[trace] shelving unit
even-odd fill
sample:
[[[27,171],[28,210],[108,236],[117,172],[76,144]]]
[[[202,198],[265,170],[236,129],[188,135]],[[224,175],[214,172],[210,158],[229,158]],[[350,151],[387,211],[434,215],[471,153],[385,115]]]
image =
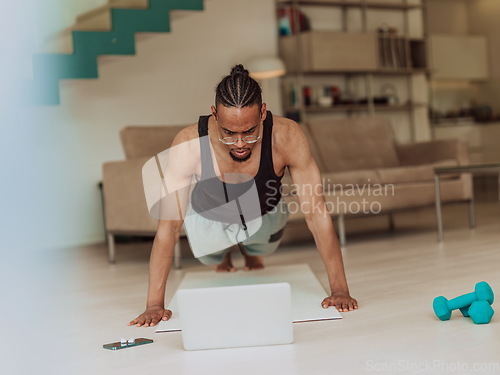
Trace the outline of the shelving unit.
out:
[[[415,4],[405,1],[400,4],[380,1],[381,2],[369,1],[354,1],[346,0],[342,1],[326,0],[278,0],[278,4],[289,5],[295,5],[318,6],[337,6],[349,8],[369,8],[373,9],[394,10],[400,10],[417,9],[422,8],[422,4]]]
[[[422,73],[427,74],[429,70],[425,69],[386,69],[382,68],[378,70],[354,71],[353,72],[336,70],[313,71],[309,72],[305,72],[301,73],[305,76],[326,75],[332,75],[337,74],[347,75],[351,74],[353,75],[366,74],[389,75],[404,75],[409,74],[409,75]],[[298,73],[291,72],[287,72],[287,76],[292,76]]]
[[[408,116],[410,140],[416,140],[415,123],[415,109],[427,108],[427,104],[414,98],[413,77],[417,74],[428,75],[426,48],[427,43],[426,20],[426,0],[422,0],[418,3],[402,0],[398,3],[390,2],[362,0],[358,1],[310,0],[276,0],[277,11],[283,7],[291,6],[300,11],[307,7],[335,7],[341,10],[341,31],[310,30],[280,37],[280,54],[287,66],[288,75],[284,78],[286,83],[294,82],[296,103],[294,108],[286,99],[289,94],[285,83],[283,88],[285,113],[293,111],[298,114],[301,123],[306,123],[308,117],[316,114],[341,113],[351,116],[357,113],[367,113],[371,115],[380,112],[406,112]],[[335,104],[331,106],[306,105],[302,91],[308,81],[322,77],[342,76],[346,80],[345,87],[349,87],[354,78],[364,80],[366,104]],[[396,104],[376,104],[375,100],[373,79],[379,76],[402,76],[405,80],[407,100]],[[368,30],[368,10],[389,11],[401,11],[403,16],[402,30],[396,35],[384,35]],[[422,37],[411,36],[409,32],[410,26],[409,11],[422,10]],[[360,10],[361,30],[350,31],[349,24],[348,9],[356,8]],[[392,49],[391,62],[383,58],[383,43],[391,39],[399,46],[396,54]],[[295,14],[294,24],[299,25],[299,17]],[[342,51],[341,55],[336,51]]]
[[[329,107],[312,105],[307,107],[307,113],[317,113],[352,112],[363,112],[370,111],[370,107],[367,105],[359,105],[355,104],[353,105],[337,105]],[[426,104],[422,103],[414,103],[410,105],[409,104],[397,105],[374,105],[376,111],[391,111],[412,110],[418,108],[423,108],[427,106]],[[291,108],[285,108],[289,110]]]

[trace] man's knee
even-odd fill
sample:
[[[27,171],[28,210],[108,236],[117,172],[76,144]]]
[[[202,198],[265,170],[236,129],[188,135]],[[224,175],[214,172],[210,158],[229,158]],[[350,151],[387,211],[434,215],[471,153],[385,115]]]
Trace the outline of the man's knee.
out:
[[[280,242],[284,232],[285,228],[284,226],[283,228],[276,232],[270,235],[269,242],[271,243],[276,242]]]
[[[246,245],[244,244],[247,254],[251,256],[267,256],[273,254],[277,249],[280,243],[279,239],[278,241],[268,243],[264,244],[252,244]]]
[[[217,265],[221,263],[222,262],[225,255],[229,249],[224,249],[224,250],[211,254],[203,256],[197,258],[201,263],[208,266],[213,265]]]

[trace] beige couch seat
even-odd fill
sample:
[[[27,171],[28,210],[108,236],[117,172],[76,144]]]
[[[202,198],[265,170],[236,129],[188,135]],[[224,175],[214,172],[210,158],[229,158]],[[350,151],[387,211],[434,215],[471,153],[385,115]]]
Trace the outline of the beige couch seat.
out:
[[[383,118],[347,118],[345,119],[321,119],[309,121],[305,130],[310,140],[313,155],[315,155],[321,172],[325,198],[329,212],[338,218],[340,242],[345,243],[344,217],[377,214],[390,214],[398,210],[431,205],[435,204],[434,168],[467,164],[469,160],[466,143],[459,140],[435,141],[402,144],[395,141],[390,122]],[[444,175],[440,185],[442,202],[469,202],[472,198],[472,181],[470,175]],[[297,207],[299,202],[292,189],[288,189],[286,199],[290,207]],[[294,211],[290,217],[291,221],[302,219],[300,213]]]
[[[380,184],[381,182],[380,178],[376,170],[370,169],[362,169],[360,170],[347,171],[339,172],[328,172],[322,173],[322,182],[324,187],[325,193],[334,190],[340,190],[350,186],[350,185],[361,186],[368,184]]]
[[[104,219],[108,244],[109,262],[115,262],[115,247],[114,236],[122,234],[133,235],[155,235],[157,229],[158,221],[149,214],[144,192],[142,173],[142,169],[145,163],[154,156],[170,147],[175,136],[184,126],[127,126],[120,131],[120,137],[125,157],[125,160],[107,162],[103,164],[102,170],[103,176],[103,185]],[[176,267],[180,267],[180,247],[176,246]]]
[[[384,168],[355,170],[343,172],[328,172],[322,174],[322,181],[325,193],[334,190],[341,190],[353,185],[361,188],[365,185],[395,184],[428,181],[434,182],[434,168],[454,166],[458,165],[457,159],[448,159],[442,161],[416,166],[408,166]],[[460,175],[442,175],[441,180],[458,178]]]
[[[414,165],[397,167],[387,168],[379,168],[375,170],[379,178],[380,183],[385,184],[391,184],[426,181],[434,181],[434,168],[457,166],[459,162],[455,159],[447,159],[441,161],[419,165]],[[443,178],[448,179],[458,178],[458,175],[444,175]]]

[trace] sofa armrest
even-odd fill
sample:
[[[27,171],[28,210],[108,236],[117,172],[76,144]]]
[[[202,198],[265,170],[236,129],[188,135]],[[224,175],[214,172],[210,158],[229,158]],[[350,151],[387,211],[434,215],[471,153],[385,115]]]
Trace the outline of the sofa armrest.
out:
[[[102,168],[103,176],[103,191],[105,224],[107,232],[116,233],[137,233],[152,234],[156,233],[157,225],[158,221],[149,215],[143,187],[142,174],[142,168],[146,161],[151,158],[147,157],[122,161],[110,162],[104,163]]]
[[[436,140],[423,142],[400,144],[396,144],[396,149],[399,160],[401,166],[417,165],[437,162],[448,159],[456,159],[459,165],[464,165],[469,164],[469,160],[468,145],[466,141],[462,139],[447,139],[445,140]]]

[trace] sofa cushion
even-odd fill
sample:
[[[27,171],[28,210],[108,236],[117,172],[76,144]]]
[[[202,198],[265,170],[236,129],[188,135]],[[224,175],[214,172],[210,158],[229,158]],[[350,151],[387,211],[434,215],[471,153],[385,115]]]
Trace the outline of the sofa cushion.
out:
[[[380,184],[380,179],[375,170],[359,170],[355,171],[337,172],[324,173],[321,175],[325,193],[329,191],[354,187],[358,186],[361,187],[364,185],[376,184]]]
[[[414,166],[410,166],[387,168],[379,168],[375,170],[379,178],[380,183],[390,184],[419,182],[426,181],[434,181],[434,168],[439,167],[446,167],[458,165],[457,160],[453,159],[448,159],[437,162]],[[457,175],[446,174],[441,177],[447,179],[456,178]]]
[[[420,165],[448,159],[456,159],[460,165],[466,165],[470,163],[467,141],[462,139],[445,139],[441,140],[435,140],[412,143],[396,143],[396,149],[401,166],[412,165]]]
[[[167,149],[171,146],[173,140],[178,132],[187,125],[182,126],[127,126],[120,131],[120,136],[126,159],[130,159],[144,157],[151,157]]]
[[[308,124],[310,132],[314,138],[321,158],[327,172],[336,172],[400,166],[398,158],[391,126],[387,119],[381,118],[367,117],[363,118],[323,119],[310,120]]]
[[[336,190],[325,195],[328,212],[333,215],[337,215],[341,214],[352,215],[368,214],[382,212],[387,212],[402,209],[432,205],[435,203],[435,196],[434,183],[430,181],[395,184],[387,189],[381,189],[374,190],[374,188],[361,190],[355,189],[351,191],[345,190]],[[472,197],[470,186],[472,185],[470,181],[465,181],[466,176],[462,174],[461,178],[445,180],[441,182],[441,199],[442,203],[449,202],[456,202],[466,200]],[[290,212],[289,221],[295,221],[303,218],[300,209],[300,202],[296,196],[289,196],[284,198],[289,206]]]
[[[334,190],[356,188],[359,186],[361,190],[363,185],[376,184],[381,183],[375,170],[360,170],[356,171],[340,172],[321,173],[321,180],[323,187],[324,194]],[[292,195],[296,195],[297,186],[293,182],[287,169],[281,181],[282,185],[282,194],[285,196]]]

